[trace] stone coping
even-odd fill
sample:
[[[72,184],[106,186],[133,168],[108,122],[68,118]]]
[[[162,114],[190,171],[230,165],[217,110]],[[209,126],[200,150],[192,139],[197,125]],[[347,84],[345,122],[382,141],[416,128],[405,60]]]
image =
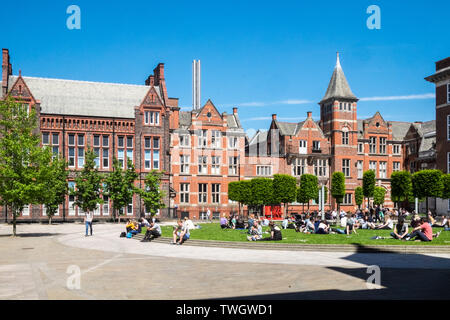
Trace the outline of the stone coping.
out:
[[[412,245],[408,246],[398,245],[370,245],[348,244],[297,244],[293,243],[253,242],[222,241],[208,240],[196,240],[188,239],[183,245],[189,246],[212,247],[244,249],[267,250],[298,251],[342,252],[365,253],[386,253],[421,254],[450,253],[450,246],[442,245],[438,246],[432,245],[426,246]],[[164,243],[170,243],[173,238],[162,237],[154,240],[151,242]],[[133,237],[133,239],[140,240],[145,236],[142,234],[138,234]]]

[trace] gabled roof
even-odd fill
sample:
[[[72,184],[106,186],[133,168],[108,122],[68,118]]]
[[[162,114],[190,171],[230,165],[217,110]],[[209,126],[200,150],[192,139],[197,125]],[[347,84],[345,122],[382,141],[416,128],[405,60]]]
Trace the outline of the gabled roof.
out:
[[[335,68],[330,81],[325,95],[320,103],[321,103],[333,98],[338,99],[345,99],[358,100],[351,90],[345,76],[339,60],[339,54],[337,54],[337,59]]]
[[[393,140],[398,141],[399,141],[403,140],[412,124],[411,122],[390,121],[389,121],[388,123],[391,124],[391,125]]]
[[[35,98],[41,102],[41,113],[69,115],[79,115],[104,117],[135,118],[135,113],[134,107],[140,105],[150,88],[150,86],[110,83],[81,81],[30,77],[22,77]],[[18,76],[10,76],[9,81],[10,90],[12,86],[17,80]],[[154,87],[160,99],[160,88],[156,86]]]
[[[280,134],[284,136],[293,136],[296,134],[298,123],[281,122],[277,120],[274,120],[275,123],[277,127],[280,131]]]

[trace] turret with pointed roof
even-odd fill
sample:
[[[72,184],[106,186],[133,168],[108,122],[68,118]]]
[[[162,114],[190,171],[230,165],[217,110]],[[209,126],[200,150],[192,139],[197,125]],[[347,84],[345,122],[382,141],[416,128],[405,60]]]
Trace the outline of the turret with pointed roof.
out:
[[[350,100],[359,101],[353,93],[347,81],[339,60],[339,53],[337,53],[336,65],[330,81],[325,95],[319,104],[321,104],[331,99],[346,99]]]

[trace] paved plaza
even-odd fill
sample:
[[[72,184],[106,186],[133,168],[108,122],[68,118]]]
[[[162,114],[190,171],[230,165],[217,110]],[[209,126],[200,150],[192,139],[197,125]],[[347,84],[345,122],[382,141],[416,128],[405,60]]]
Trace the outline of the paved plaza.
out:
[[[142,243],[138,241],[119,237],[120,232],[124,230],[124,225],[110,224],[94,224],[94,237],[84,237],[84,224],[73,223],[52,225],[38,224],[17,225],[18,237],[11,238],[12,226],[4,224],[0,225],[0,299],[208,299],[212,298],[289,299],[450,299],[450,254],[412,254],[288,251],[260,250],[189,246],[175,246],[160,242]],[[367,268],[375,264],[381,268],[381,284],[369,290],[366,280],[370,277]],[[73,270],[80,270],[79,288],[73,288]]]

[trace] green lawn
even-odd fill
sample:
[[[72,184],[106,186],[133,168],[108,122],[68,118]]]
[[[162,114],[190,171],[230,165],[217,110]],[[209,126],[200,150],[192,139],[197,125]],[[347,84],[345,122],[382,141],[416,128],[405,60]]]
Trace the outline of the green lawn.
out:
[[[382,245],[450,245],[450,231],[443,231],[439,237],[430,242],[403,241],[392,239],[371,240],[373,236],[389,237],[391,230],[367,230],[357,229],[358,234],[347,235],[339,234],[335,234],[323,235],[298,233],[293,229],[282,230],[283,240],[270,243],[287,243],[310,244],[345,244]],[[219,223],[207,223],[201,224],[201,229],[190,230],[192,240],[208,240],[229,241],[248,242],[246,230],[221,229]],[[173,226],[162,226],[162,237],[172,237]],[[433,233],[442,230],[442,228],[433,228]],[[267,231],[269,227],[265,227],[262,231]],[[263,238],[269,236],[268,234],[263,234]]]

